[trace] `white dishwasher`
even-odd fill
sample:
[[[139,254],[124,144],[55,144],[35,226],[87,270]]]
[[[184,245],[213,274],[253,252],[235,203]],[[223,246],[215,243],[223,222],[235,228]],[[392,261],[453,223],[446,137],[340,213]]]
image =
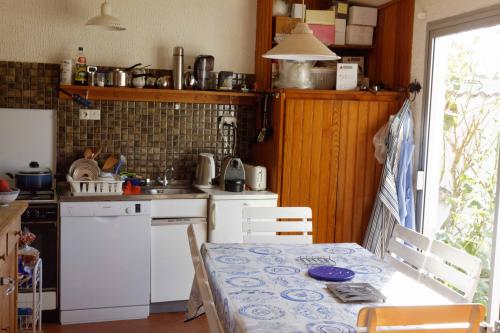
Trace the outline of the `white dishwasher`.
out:
[[[60,209],[61,214],[60,233],[61,272],[60,277],[60,321],[64,324],[146,318],[149,314],[150,278],[150,237],[151,203],[147,201],[108,201],[106,202],[62,202]]]

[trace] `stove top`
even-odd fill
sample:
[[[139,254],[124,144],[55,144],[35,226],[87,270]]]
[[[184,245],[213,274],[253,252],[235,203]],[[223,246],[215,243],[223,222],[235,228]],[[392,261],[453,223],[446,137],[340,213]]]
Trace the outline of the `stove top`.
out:
[[[20,193],[17,198],[17,200],[38,201],[54,201],[56,200],[55,191],[53,190],[49,190],[45,191],[20,191]]]

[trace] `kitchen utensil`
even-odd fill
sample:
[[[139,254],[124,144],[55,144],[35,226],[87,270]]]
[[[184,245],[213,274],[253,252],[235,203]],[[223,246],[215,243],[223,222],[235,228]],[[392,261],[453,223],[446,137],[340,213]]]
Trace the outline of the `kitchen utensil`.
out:
[[[126,163],[126,159],[124,155],[120,155],[120,157],[116,167],[114,171],[115,174],[119,174],[119,172],[122,166]]]
[[[174,58],[173,80],[173,89],[180,90],[182,90],[183,86],[184,60],[184,51],[182,47],[178,46],[174,48],[173,56]]]
[[[96,85],[100,87],[104,87],[106,84],[106,73],[102,72],[97,72],[96,75]]]
[[[41,168],[38,162],[33,161],[29,163],[29,168],[16,172],[15,177],[11,174],[7,173],[11,178],[15,178],[16,187],[24,191],[31,191],[52,190],[52,178],[53,178],[51,170],[48,168]]]
[[[210,85],[210,75],[214,68],[214,57],[210,55],[200,55],[196,57],[194,65],[194,73],[197,83],[196,87],[201,90],[205,90],[209,89]]]
[[[90,108],[92,107],[92,103],[88,100],[78,94],[73,94],[64,89],[60,88],[59,89],[60,91],[69,96],[76,102],[80,104],[85,107]]]
[[[98,171],[96,172],[99,173],[99,169],[97,161],[90,159],[80,158],[82,159],[75,160],[71,165],[68,171],[68,173],[72,178],[76,169],[82,167],[90,168]]]
[[[219,89],[224,90],[232,90],[233,88],[233,72],[229,71],[221,71],[220,73],[219,71],[218,81],[218,85]]]
[[[126,87],[127,85],[127,73],[123,70],[117,68],[112,71],[111,70],[112,75],[111,82],[111,86],[116,87]]]
[[[88,86],[95,86],[96,84],[96,79],[97,67],[95,66],[87,66],[87,81]]]
[[[7,206],[14,201],[15,201],[20,192],[20,190],[16,188],[11,188],[11,191],[9,192],[0,192],[0,207],[5,207]]]
[[[338,282],[351,280],[355,276],[355,272],[351,270],[334,266],[329,265],[327,266],[317,266],[313,267],[308,270],[308,274],[313,278],[318,280],[327,281],[334,281]]]
[[[113,170],[113,167],[119,162],[118,158],[115,157],[117,156],[111,155],[105,160],[103,167],[101,168],[105,171],[109,171]]]
[[[244,185],[245,176],[245,172],[244,167],[242,161],[238,158],[230,157],[226,157],[222,163],[220,181],[220,185],[222,190],[226,190],[226,180],[242,180]],[[239,185],[233,182],[231,186],[236,186]]]
[[[84,154],[83,153],[84,157],[84,158],[88,159],[92,159],[93,153],[93,149],[88,147],[86,149],[85,147]]]
[[[163,75],[165,76],[161,76],[156,79],[156,86],[157,88],[166,89],[172,89],[173,85],[172,78],[172,76],[168,75]]]
[[[213,187],[213,180],[215,177],[215,166],[214,155],[210,153],[202,153],[198,155],[198,159],[196,171],[196,180],[195,182],[197,186],[204,188],[209,188]]]
[[[187,89],[194,89],[196,86],[196,79],[193,71],[191,67],[192,66],[188,66],[188,70],[184,72],[184,88]]]
[[[146,76],[147,78],[146,69],[144,68],[137,68],[133,70],[132,71],[132,77],[131,82],[133,87],[138,88],[143,88],[146,84]]]
[[[74,64],[72,59],[66,59],[61,62],[60,69],[60,84],[69,85],[73,84],[72,83],[73,77],[73,72]]]
[[[262,127],[260,131],[259,132],[257,139],[257,143],[261,143],[264,142],[266,136],[267,126],[267,111],[269,95],[265,93],[264,97],[263,114]]]
[[[93,151],[93,154],[91,158],[94,160],[99,156],[102,151],[102,147],[99,147],[97,150]]]
[[[266,181],[267,174],[266,167],[262,166],[255,166],[247,164],[244,164],[245,174],[245,182],[248,187],[252,190],[257,191],[261,191],[266,190],[267,186]]]

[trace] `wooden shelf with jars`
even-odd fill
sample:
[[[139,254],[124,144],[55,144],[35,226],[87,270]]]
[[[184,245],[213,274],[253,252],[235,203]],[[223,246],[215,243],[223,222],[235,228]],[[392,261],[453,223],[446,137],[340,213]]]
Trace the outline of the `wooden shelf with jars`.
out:
[[[59,86],[70,94],[77,94],[89,100],[133,101],[158,102],[198,103],[205,104],[245,105],[255,105],[258,101],[259,94],[254,92],[226,91],[211,91],[189,90],[156,89],[117,87],[100,87],[88,86],[66,85]],[[60,90],[59,95],[59,99],[70,99],[72,98]]]

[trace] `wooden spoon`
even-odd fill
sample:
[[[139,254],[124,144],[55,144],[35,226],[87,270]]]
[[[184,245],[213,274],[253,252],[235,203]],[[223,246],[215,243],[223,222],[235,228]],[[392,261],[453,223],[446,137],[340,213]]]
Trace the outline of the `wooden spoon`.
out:
[[[110,155],[105,161],[103,167],[101,168],[105,171],[109,171],[113,170],[113,168],[118,162],[119,161],[117,157],[113,155]]]
[[[89,147],[87,147],[86,149],[85,147],[84,153],[84,155],[83,153],[85,159],[92,159],[93,153],[93,149]]]

